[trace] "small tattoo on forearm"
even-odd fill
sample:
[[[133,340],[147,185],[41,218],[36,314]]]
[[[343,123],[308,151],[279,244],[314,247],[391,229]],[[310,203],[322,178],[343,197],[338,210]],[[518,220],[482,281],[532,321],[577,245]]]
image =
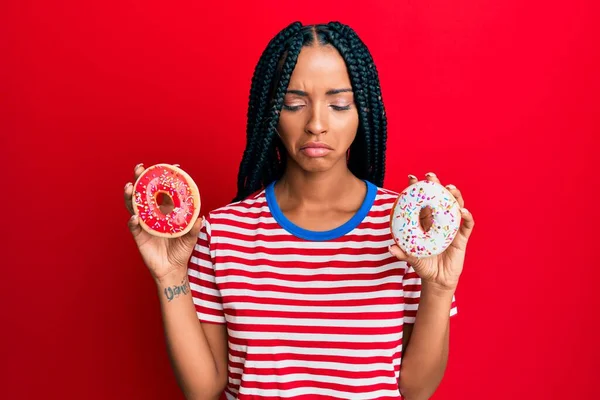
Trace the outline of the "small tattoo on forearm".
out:
[[[181,295],[185,295],[189,293],[190,289],[189,282],[187,276],[182,280],[181,285],[175,285],[172,287],[168,287],[164,289],[165,296],[166,296],[169,302]]]

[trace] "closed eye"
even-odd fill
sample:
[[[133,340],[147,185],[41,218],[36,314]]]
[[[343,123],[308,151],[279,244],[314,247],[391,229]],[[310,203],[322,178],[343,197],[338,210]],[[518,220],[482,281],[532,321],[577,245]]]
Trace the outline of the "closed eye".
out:
[[[284,104],[282,108],[288,111],[297,111],[301,109],[305,105],[297,105],[293,106]]]
[[[298,111],[304,107],[304,105],[288,105],[284,104],[282,109],[289,111]],[[330,105],[331,108],[336,111],[346,111],[351,109],[351,105],[342,106],[334,105]]]
[[[350,105],[344,106],[331,105],[332,109],[333,109],[337,111],[343,111],[350,110],[351,106]]]

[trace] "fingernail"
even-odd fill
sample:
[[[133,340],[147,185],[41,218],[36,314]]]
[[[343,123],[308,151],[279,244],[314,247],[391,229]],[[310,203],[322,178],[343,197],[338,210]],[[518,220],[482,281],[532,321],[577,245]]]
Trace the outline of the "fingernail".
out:
[[[413,175],[408,174],[410,175],[407,176],[411,179],[417,179],[417,177]]]
[[[125,185],[124,189],[126,190],[127,189],[131,186],[133,185],[131,184],[133,183],[129,182]]]
[[[141,163],[137,164],[134,168],[134,170],[137,170],[138,168],[143,166],[143,163]]]
[[[465,208],[461,208],[461,212],[464,214],[466,214],[470,212]]]
[[[433,172],[429,172],[425,174],[425,176],[430,177],[436,177],[436,173],[435,175]]]
[[[135,214],[131,216],[130,220],[133,222],[137,220],[138,216],[139,215]]]
[[[451,189],[456,189],[456,186],[452,185],[453,184],[449,184],[445,186],[446,188]]]

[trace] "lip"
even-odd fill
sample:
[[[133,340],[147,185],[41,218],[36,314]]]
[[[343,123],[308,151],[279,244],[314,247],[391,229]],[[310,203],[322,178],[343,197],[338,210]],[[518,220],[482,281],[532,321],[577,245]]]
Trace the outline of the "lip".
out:
[[[301,147],[300,150],[308,149],[313,148],[318,149],[322,149],[333,150],[331,147],[324,143],[318,142],[309,142]]]
[[[310,158],[319,158],[327,156],[331,152],[334,150],[331,147],[324,143],[318,142],[309,142],[302,146],[300,150],[304,155]]]

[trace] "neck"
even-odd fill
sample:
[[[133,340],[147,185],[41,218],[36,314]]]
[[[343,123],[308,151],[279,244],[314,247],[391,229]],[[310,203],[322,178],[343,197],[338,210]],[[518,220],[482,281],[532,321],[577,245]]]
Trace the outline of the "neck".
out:
[[[285,173],[276,185],[278,196],[282,201],[288,201],[293,199],[293,203],[310,206],[315,205],[316,207],[330,205],[343,200],[347,194],[356,193],[357,187],[361,190],[364,186],[364,182],[355,177],[348,168],[345,160],[341,160],[334,167],[325,172],[308,172],[303,170],[296,164],[292,162],[288,162]]]

